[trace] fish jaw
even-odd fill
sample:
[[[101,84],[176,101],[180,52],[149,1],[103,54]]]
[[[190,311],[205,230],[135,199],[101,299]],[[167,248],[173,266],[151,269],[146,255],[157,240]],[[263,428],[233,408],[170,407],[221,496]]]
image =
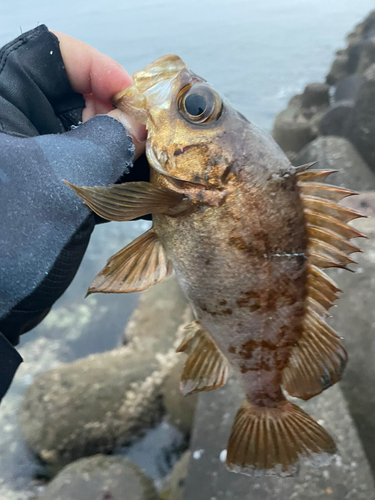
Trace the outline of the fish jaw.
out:
[[[188,84],[193,75],[179,57],[175,55],[167,55],[157,59],[143,69],[133,74],[133,84],[124,91],[119,93],[114,97],[113,102],[114,106],[131,115],[145,125],[147,125],[151,108],[156,107],[168,108],[172,102],[176,83],[175,79],[179,76],[182,81]]]

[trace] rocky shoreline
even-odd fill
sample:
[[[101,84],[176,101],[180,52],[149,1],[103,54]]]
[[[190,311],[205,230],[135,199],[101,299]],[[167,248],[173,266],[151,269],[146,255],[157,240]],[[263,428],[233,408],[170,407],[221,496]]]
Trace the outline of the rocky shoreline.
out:
[[[373,12],[347,36],[348,46],[338,52],[324,83],[310,83],[302,93],[291,98],[286,109],[276,116],[273,132],[274,137],[294,165],[317,162],[316,168],[339,170],[328,181],[363,193],[354,203],[370,217],[356,225],[371,238],[362,244],[356,276],[338,272],[332,273],[345,294],[334,314],[332,325],[344,336],[350,359],[349,367],[341,385],[351,416],[339,388],[325,394],[319,405],[312,404],[311,408],[324,420],[336,418],[330,400],[340,408],[343,427],[336,425],[344,456],[344,466],[338,465],[330,472],[303,473],[295,487],[278,487],[274,479],[259,484],[226,472],[219,458],[227,423],[218,416],[217,407],[232,407],[239,394],[237,384],[230,382],[232,390],[215,395],[200,394],[195,426],[196,396],[183,397],[177,388],[185,355],[174,353],[184,325],[192,319],[191,310],[175,279],[171,278],[142,294],[124,332],[124,345],[116,349],[57,366],[37,377],[26,392],[21,415],[22,433],[28,446],[43,463],[49,479],[55,476],[49,484],[40,483],[40,493],[34,500],[86,499],[115,500],[198,500],[199,494],[215,498],[279,498],[308,498],[311,491],[321,499],[375,498],[372,476],[375,470],[375,394],[369,381],[375,380],[375,339],[373,335],[375,291],[375,12]],[[180,456],[171,473],[156,485],[140,468],[124,456],[123,451],[160,422],[166,422],[181,435],[177,451],[169,461],[169,471]],[[197,460],[198,445],[204,451],[212,448],[212,460]],[[220,443],[213,442],[220,427]],[[228,496],[231,488],[237,488],[235,496]],[[189,451],[189,439],[193,431],[193,440]],[[329,422],[328,427],[335,428],[335,422]]]

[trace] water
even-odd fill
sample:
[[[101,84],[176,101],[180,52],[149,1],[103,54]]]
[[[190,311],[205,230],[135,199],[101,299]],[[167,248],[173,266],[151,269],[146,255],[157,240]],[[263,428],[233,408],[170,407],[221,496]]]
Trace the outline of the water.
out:
[[[257,0],[138,0],[132,3],[125,0],[109,0],[105,2],[76,0],[60,2],[15,0],[2,3],[0,22],[0,45],[41,23],[87,42],[117,60],[131,73],[163,54],[175,53],[181,56],[189,66],[227,96],[244,115],[269,131],[275,114],[283,108],[289,98],[310,82],[323,81],[336,50],[344,45],[344,36],[375,7],[375,1],[363,0]],[[24,447],[15,416],[19,411],[24,391],[38,373],[85,355],[115,347],[120,342],[124,326],[136,302],[136,295],[116,296],[92,296],[84,300],[85,291],[92,279],[105,263],[107,258],[147,228],[146,222],[101,225],[97,228],[79,272],[70,289],[58,302],[45,322],[22,339],[21,352],[25,360],[9,393],[0,407],[0,500],[28,499],[39,485],[31,479],[41,470]],[[141,464],[141,452],[137,447],[133,453]]]

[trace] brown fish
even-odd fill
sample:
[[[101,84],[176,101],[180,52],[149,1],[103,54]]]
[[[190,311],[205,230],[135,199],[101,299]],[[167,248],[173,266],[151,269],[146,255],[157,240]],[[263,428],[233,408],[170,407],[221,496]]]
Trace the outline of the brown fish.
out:
[[[299,459],[304,457],[319,465],[324,457],[334,454],[336,449],[333,439],[314,420],[285,398],[282,387],[291,395],[306,400],[318,394],[339,380],[348,359],[340,338],[326,322],[327,312],[337,298],[338,287],[321,269],[332,267],[344,268],[353,261],[349,255],[360,250],[348,240],[362,235],[346,223],[360,216],[358,212],[339,206],[337,202],[354,192],[322,183],[331,171],[308,171],[306,166],[295,168],[272,139],[240,114],[202,79],[189,70],[177,56],[170,55],[159,59],[134,75],[134,84],[115,99],[115,105],[145,123],[148,129],[147,156],[151,167],[151,181],[101,187],[72,187],[97,214],[108,220],[123,221],[153,213],[153,227],[111,258],[90,287],[89,292],[119,293],[143,290],[159,282],[175,270],[179,283],[190,301],[197,320],[187,327],[186,337],[179,349],[189,355],[181,379],[181,389],[184,394],[215,389],[225,384],[229,366],[233,367],[242,380],[246,398],[235,419],[227,450],[227,465],[230,470],[251,475],[273,474],[292,475],[296,473]]]

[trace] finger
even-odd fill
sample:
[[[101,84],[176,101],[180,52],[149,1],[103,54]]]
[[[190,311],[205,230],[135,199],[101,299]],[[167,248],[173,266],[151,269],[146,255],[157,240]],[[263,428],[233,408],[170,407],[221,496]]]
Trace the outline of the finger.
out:
[[[85,122],[89,119],[99,114],[106,114],[113,110],[113,106],[105,102],[101,101],[97,99],[91,94],[89,95],[84,95],[85,101],[85,107],[82,113],[82,121]]]
[[[135,160],[142,154],[145,152],[146,139],[147,135],[145,127],[133,118],[118,109],[116,109],[108,113],[108,115],[116,119],[123,124],[126,129],[127,133],[132,136],[135,149]]]
[[[131,76],[126,72],[124,68],[108,56],[101,53],[92,47],[83,42],[62,33],[51,31],[58,37],[60,44],[60,49],[68,77],[74,91],[83,94],[93,94],[97,99],[110,104],[114,95],[130,86],[132,82]]]

